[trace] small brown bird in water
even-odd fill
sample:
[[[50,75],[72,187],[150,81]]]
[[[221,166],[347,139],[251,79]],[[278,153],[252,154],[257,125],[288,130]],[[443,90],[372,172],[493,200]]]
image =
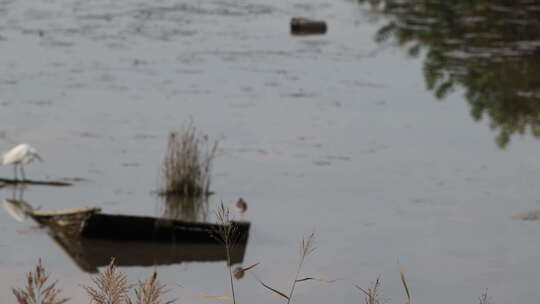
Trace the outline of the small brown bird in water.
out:
[[[247,208],[247,203],[241,198],[236,202],[235,206],[237,211],[242,214],[246,212]]]

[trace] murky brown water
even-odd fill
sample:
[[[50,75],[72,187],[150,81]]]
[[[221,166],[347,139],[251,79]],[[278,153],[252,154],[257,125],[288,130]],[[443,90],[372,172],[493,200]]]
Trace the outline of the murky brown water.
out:
[[[28,204],[45,209],[98,206],[108,213],[161,215],[166,208],[151,192],[156,189],[168,131],[180,128],[190,120],[212,137],[224,137],[215,165],[210,210],[221,200],[230,205],[241,196],[250,204],[246,217],[252,225],[243,263],[261,262],[254,273],[278,289],[286,289],[296,263],[298,240],[313,229],[319,234],[318,250],[305,266],[306,273],[340,280],[330,285],[311,283],[297,289],[299,303],[358,302],[361,298],[352,284],[364,286],[382,274],[384,293],[391,303],[401,303],[403,293],[395,265],[398,260],[405,268],[416,303],[474,303],[485,287],[498,303],[534,303],[539,298],[540,222],[513,220],[512,215],[540,209],[540,146],[538,140],[538,6],[530,1],[512,9],[503,0],[489,6],[483,1],[465,6],[442,4],[415,6],[407,2],[381,1],[379,5],[350,1],[200,1],[196,3],[165,0],[150,3],[146,1],[0,1],[0,143],[3,150],[18,142],[30,142],[40,150],[46,162],[29,165],[26,175],[36,178],[80,177],[86,179],[69,188],[28,187],[23,195]],[[18,223],[5,212],[0,213],[0,297],[10,299],[10,286],[21,285],[24,273],[41,257],[77,304],[87,301],[78,284],[91,281],[60,247],[31,221]],[[171,297],[179,297],[182,303],[213,302],[199,298],[199,292],[214,295],[229,294],[224,262],[189,262],[157,267],[163,282],[172,285]],[[330,30],[323,36],[291,37],[287,26],[292,15],[326,19]],[[240,302],[274,303],[278,300],[248,275],[238,282]],[[122,267],[134,282],[152,271],[154,267]],[[4,199],[12,198],[12,189],[0,189]],[[12,168],[0,168],[1,176],[11,176]]]

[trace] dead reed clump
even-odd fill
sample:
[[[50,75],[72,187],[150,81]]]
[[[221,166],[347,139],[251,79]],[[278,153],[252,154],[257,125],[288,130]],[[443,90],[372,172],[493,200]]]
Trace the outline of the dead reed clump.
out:
[[[175,132],[171,132],[169,136],[167,150],[162,166],[162,177],[164,181],[164,185],[161,194],[166,195],[175,195],[196,197],[209,195],[209,191],[211,176],[211,166],[217,150],[218,141],[210,142],[208,136],[200,134],[196,129],[192,123],[191,123],[179,133]]]
[[[63,304],[69,300],[66,298],[60,298],[60,289],[56,288],[57,281],[47,285],[47,283],[50,274],[46,272],[46,271],[42,265],[41,260],[39,260],[34,272],[29,272],[27,275],[26,285],[24,289],[17,289],[13,288],[12,291],[16,298],[18,304]]]
[[[95,286],[96,287],[84,286],[83,287],[91,298],[90,302],[93,304],[127,304],[131,303],[128,294],[131,287],[128,283],[126,274],[118,271],[114,263],[114,259],[113,258],[104,272],[102,272],[94,278],[92,280]]]

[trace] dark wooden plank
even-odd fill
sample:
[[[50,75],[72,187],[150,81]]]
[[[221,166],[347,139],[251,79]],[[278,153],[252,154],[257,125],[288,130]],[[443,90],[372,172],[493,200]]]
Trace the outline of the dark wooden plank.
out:
[[[35,185],[56,186],[70,186],[73,184],[65,181],[50,181],[30,180],[28,179],[24,180],[18,179],[14,179],[0,178],[0,187],[3,183],[3,185]]]

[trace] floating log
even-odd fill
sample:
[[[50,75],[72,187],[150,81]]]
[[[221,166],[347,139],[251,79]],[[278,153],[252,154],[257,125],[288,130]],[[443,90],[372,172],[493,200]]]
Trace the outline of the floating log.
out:
[[[327,29],[327,25],[325,21],[317,20],[310,19],[301,17],[295,17],[291,19],[290,24],[291,30],[291,34],[296,35],[305,35],[322,34],[326,33]]]
[[[73,184],[65,181],[48,181],[30,180],[26,179],[24,180],[18,179],[14,179],[0,178],[0,186],[11,185],[35,185],[56,186],[70,186]]]

